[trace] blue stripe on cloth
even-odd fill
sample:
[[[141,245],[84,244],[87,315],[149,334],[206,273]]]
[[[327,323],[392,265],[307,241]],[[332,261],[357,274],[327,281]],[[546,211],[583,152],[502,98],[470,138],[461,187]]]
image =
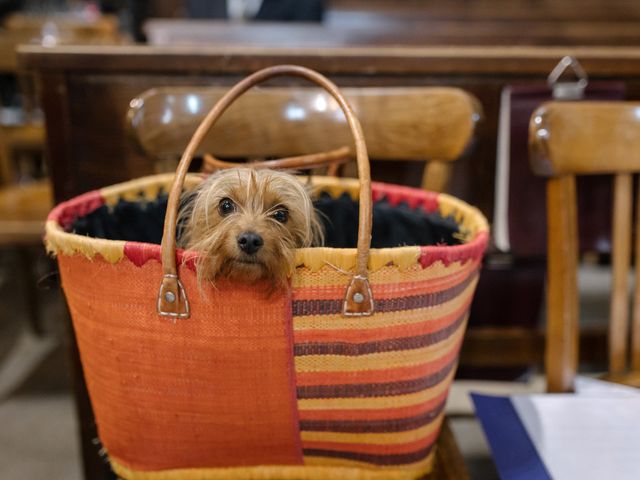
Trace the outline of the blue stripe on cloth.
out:
[[[481,422],[486,437],[490,445],[494,460],[502,480],[552,480],[517,413],[509,397],[501,397],[475,394],[471,394],[475,407],[477,415]]]

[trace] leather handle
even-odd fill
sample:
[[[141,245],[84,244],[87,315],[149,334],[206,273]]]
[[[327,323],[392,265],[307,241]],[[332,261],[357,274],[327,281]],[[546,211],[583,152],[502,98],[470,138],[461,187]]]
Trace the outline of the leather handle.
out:
[[[189,304],[184,290],[179,280],[176,265],[176,226],[180,197],[187,172],[193,157],[203,139],[219,118],[234,101],[253,86],[271,78],[285,75],[301,77],[314,83],[326,90],[339,104],[346,118],[355,142],[357,167],[360,184],[359,200],[360,204],[356,267],[355,272],[347,288],[343,308],[343,314],[349,316],[364,316],[373,314],[374,305],[368,280],[367,269],[371,239],[372,217],[372,203],[370,169],[368,155],[361,126],[351,107],[335,85],[324,76],[308,68],[292,65],[281,65],[262,69],[243,79],[229,90],[212,108],[197,129],[187,146],[180,160],[169,195],[161,249],[161,257],[163,269],[163,278],[158,297],[157,310],[160,315],[176,318],[189,318]]]
[[[334,150],[299,156],[282,158],[273,160],[260,161],[245,163],[237,163],[224,161],[217,158],[210,154],[204,154],[204,160],[203,169],[205,173],[209,173],[217,169],[240,167],[280,169],[306,169],[322,167],[329,165],[331,169],[349,161],[351,152],[349,148],[345,146]]]

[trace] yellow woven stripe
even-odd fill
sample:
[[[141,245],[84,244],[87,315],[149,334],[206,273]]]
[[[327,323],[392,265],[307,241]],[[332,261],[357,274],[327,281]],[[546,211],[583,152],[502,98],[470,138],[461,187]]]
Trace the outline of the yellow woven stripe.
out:
[[[443,217],[452,216],[460,226],[460,229],[465,241],[469,241],[480,232],[489,232],[488,222],[482,213],[476,208],[456,198],[446,194],[439,194],[439,203],[438,208],[440,213]]]
[[[344,193],[349,194],[352,199],[357,201],[359,197],[360,185],[358,179],[348,178],[341,178],[321,176],[312,177],[312,191],[314,195],[324,191],[334,198],[338,197]]]
[[[371,464],[354,460],[317,456],[305,456],[304,459],[305,464],[310,466],[313,465],[317,466],[328,465],[361,468],[372,468]],[[435,448],[424,460],[410,464],[406,464],[402,466],[402,470],[406,471],[405,476],[410,471],[414,471],[423,475],[431,471],[433,467],[433,463],[435,458]],[[398,470],[398,466],[376,466],[373,468],[384,470],[385,473],[393,474],[393,470]]]
[[[143,192],[146,198],[156,198],[161,188],[166,192],[170,189],[174,178],[174,173],[165,173],[141,178],[111,186],[101,189],[101,193],[107,205],[114,205],[121,198],[133,201],[139,199],[139,193]],[[487,221],[478,209],[452,196],[445,194],[439,194],[439,211],[444,216],[452,216],[465,228],[475,233],[489,230]],[[357,200],[359,189],[359,183],[357,179],[337,179],[333,177],[318,177],[313,178],[313,188],[315,192],[323,191],[328,193],[333,197],[337,197],[344,193],[348,193],[353,198]],[[185,188],[190,189],[199,183],[203,177],[197,174],[188,174],[185,181]]]
[[[139,193],[143,191],[145,197],[151,199],[156,198],[161,188],[166,192],[168,192],[173,182],[175,173],[165,173],[156,175],[144,177],[126,182],[121,183],[101,189],[101,193],[103,197],[108,205],[115,205],[120,198],[133,201],[139,199]],[[325,191],[333,197],[337,197],[344,193],[349,193],[354,199],[358,199],[359,184],[356,179],[339,179],[332,177],[314,177],[313,182],[313,192]],[[196,186],[202,180],[202,176],[198,174],[187,174],[185,181],[185,188],[190,189]],[[302,181],[306,182],[306,177],[300,177]]]
[[[161,188],[166,192],[168,192],[173,182],[175,174],[173,172],[144,177],[129,181],[106,187],[100,190],[103,197],[108,205],[115,205],[120,198],[135,201],[139,199],[139,193],[143,192],[145,197],[151,199],[156,198]],[[313,178],[313,183],[312,188],[314,192],[324,191],[328,193],[333,197],[337,197],[344,193],[348,193],[357,201],[359,189],[359,183],[357,179],[341,179],[333,177],[323,177],[319,176]],[[186,189],[190,189],[194,187],[203,180],[201,174],[187,174],[184,185]],[[301,181],[306,182],[308,177],[300,177]]]
[[[457,297],[436,306],[417,309],[392,312],[379,312],[363,321],[362,317],[344,317],[340,314],[330,315],[319,315],[299,316],[293,317],[293,326],[295,331],[310,329],[330,330],[376,328],[406,325],[422,322],[431,319],[440,318],[458,310],[472,297],[478,280],[474,279]]]
[[[389,267],[383,268],[373,273],[370,277],[371,283],[388,283],[395,284],[407,282],[417,282],[429,280],[430,281],[441,279],[465,270],[470,271],[476,268],[478,262],[476,261],[463,263],[459,262],[454,262],[446,266],[441,261],[437,261],[426,268],[417,263],[403,271],[399,271],[397,268]],[[402,291],[402,285],[398,285],[398,290]]]
[[[296,250],[296,265],[303,265],[307,267],[312,271],[317,271],[326,266],[331,266],[344,271],[350,271],[355,268],[357,249],[315,248],[306,248]],[[379,270],[389,264],[393,264],[403,270],[405,270],[417,264],[420,254],[420,248],[416,246],[411,247],[402,247],[379,249],[371,249],[368,266],[370,272]]]
[[[478,261],[464,263],[454,262],[446,266],[440,261],[435,262],[427,268],[423,268],[418,262],[419,252],[419,247],[399,247],[391,249],[373,249],[374,263],[377,268],[370,273],[370,283],[377,284],[412,282],[436,279],[451,275],[465,268],[472,268],[471,265],[477,265]],[[292,284],[294,288],[337,285],[346,287],[351,277],[355,263],[355,250],[348,249],[313,248],[297,250],[297,265],[300,265],[292,279]],[[380,262],[385,262],[383,266],[379,266]],[[354,252],[347,255],[343,252]],[[312,264],[314,268],[307,267]],[[333,252],[338,252],[336,257]],[[391,266],[386,265],[391,262]]]
[[[390,433],[352,433],[330,432],[308,431],[301,431],[300,434],[302,441],[334,442],[340,443],[361,444],[372,444],[379,445],[400,444],[412,442],[423,439],[437,431],[440,427],[444,413],[442,411],[434,421],[424,426],[414,430]]]
[[[55,221],[49,220],[46,224],[45,244],[48,252],[55,255],[63,254],[68,256],[76,254],[81,254],[91,259],[98,253],[109,263],[118,263],[124,256],[124,246],[126,242],[92,238],[64,232],[60,226]]]
[[[114,472],[120,477],[127,480],[326,480],[338,478],[342,480],[415,480],[432,471],[433,458],[433,451],[427,459],[419,464],[413,464],[407,467],[377,467],[373,468],[370,464],[354,465],[348,465],[339,460],[322,462],[307,456],[305,460],[308,464],[304,466],[261,466],[249,467],[215,468],[178,469],[159,471],[142,471],[129,468],[112,457],[110,461]],[[341,466],[324,466],[330,464]]]
[[[323,278],[308,279],[300,269],[293,279],[294,287],[318,284],[346,284],[348,280],[343,277],[355,268],[356,249],[313,248],[298,250],[296,254],[297,264],[306,266],[308,271],[315,272],[320,271],[327,272],[327,268],[333,269],[337,276],[335,279]],[[119,244],[124,242],[103,240],[67,234],[61,230],[56,232],[47,228],[47,245],[50,252],[68,254],[81,253],[89,257],[99,253],[112,264],[123,258]],[[121,199],[132,201],[138,200],[141,192],[148,199],[156,198],[160,190],[169,191],[174,178],[173,172],[146,177],[103,188],[100,192],[105,201],[106,205],[113,206]],[[373,283],[376,271],[389,269],[388,264],[393,265],[402,271],[422,268],[417,264],[420,254],[420,247],[399,247],[390,249],[372,249],[369,264]],[[488,229],[485,219],[478,210],[452,197],[441,195],[440,211],[444,215],[453,215],[467,231],[466,237],[471,238],[475,232]],[[356,199],[359,189],[359,182],[354,179],[336,179],[332,177],[314,177],[314,186],[334,197],[346,192]],[[184,185],[188,189],[192,188],[201,181],[201,176],[196,174],[188,174]]]
[[[112,206],[116,204],[121,199],[134,202],[139,201],[141,191],[145,199],[155,199],[158,195],[161,189],[166,193],[170,190],[175,175],[172,173],[167,173],[144,177],[103,188],[100,191],[107,205]],[[185,180],[185,188],[190,189],[202,181],[202,177],[197,174],[188,174]]]
[[[368,409],[372,410],[405,407],[421,404],[429,401],[445,392],[450,386],[456,373],[454,368],[441,382],[430,388],[420,392],[404,395],[384,397],[362,398],[342,398],[320,399],[299,399],[297,403],[300,411],[311,410],[329,410]]]
[[[464,323],[458,331],[445,340],[425,348],[369,354],[356,356],[336,355],[311,355],[295,357],[295,372],[347,372],[386,369],[414,366],[434,361],[447,354],[458,345],[464,334]]]

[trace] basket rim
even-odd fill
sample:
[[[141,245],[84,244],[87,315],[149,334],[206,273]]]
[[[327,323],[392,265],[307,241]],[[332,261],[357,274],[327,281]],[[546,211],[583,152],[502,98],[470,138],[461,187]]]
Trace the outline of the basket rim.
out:
[[[121,199],[133,201],[142,197],[152,199],[169,190],[174,177],[173,173],[153,175],[91,191],[60,203],[48,215],[45,232],[45,243],[49,252],[54,255],[67,255],[82,254],[90,258],[99,256],[110,263],[116,263],[126,257],[139,267],[151,259],[160,261],[160,245],[120,240],[110,240],[78,235],[65,230],[75,219],[87,214],[104,205],[114,205]],[[438,261],[447,264],[481,258],[488,244],[489,228],[486,218],[478,209],[457,198],[447,194],[431,192],[416,188],[377,182],[372,182],[372,193],[374,202],[385,197],[393,206],[405,201],[411,208],[422,208],[429,213],[437,211],[444,216],[452,216],[461,227],[467,240],[459,245],[404,246],[389,248],[371,248],[368,270],[375,271],[385,266],[393,265],[401,269],[410,268],[418,264],[425,268]],[[314,271],[328,265],[347,271],[355,269],[357,248],[312,247],[296,249],[296,266],[309,268]],[[336,196],[346,193],[357,199],[359,184],[357,179],[315,176],[312,180],[314,189]],[[177,261],[195,269],[196,252],[176,249]],[[203,176],[196,174],[189,174],[185,183],[188,189],[198,183]]]

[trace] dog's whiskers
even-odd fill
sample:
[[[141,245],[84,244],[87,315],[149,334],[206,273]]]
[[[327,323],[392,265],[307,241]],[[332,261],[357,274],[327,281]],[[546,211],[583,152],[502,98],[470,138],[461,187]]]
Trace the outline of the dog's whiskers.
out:
[[[185,220],[181,246],[200,252],[196,261],[198,280],[201,286],[207,280],[214,283],[219,277],[226,277],[247,283],[253,283],[264,279],[270,285],[269,290],[288,285],[288,277],[294,269],[295,249],[310,246],[322,238],[322,233],[311,201],[305,189],[294,176],[281,172],[265,170],[258,171],[247,168],[219,171],[205,180],[196,189],[192,203],[184,207],[180,214]],[[271,217],[274,212],[285,207],[289,213],[286,223],[282,223]],[[230,198],[236,206],[231,211],[221,203],[224,198]]]

